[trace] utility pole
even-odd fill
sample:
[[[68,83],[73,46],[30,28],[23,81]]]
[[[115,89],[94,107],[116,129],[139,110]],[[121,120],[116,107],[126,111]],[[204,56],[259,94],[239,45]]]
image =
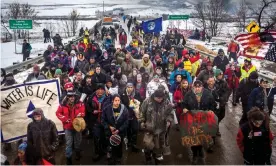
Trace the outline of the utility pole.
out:
[[[103,2],[103,9],[102,20],[104,16],[104,0]]]

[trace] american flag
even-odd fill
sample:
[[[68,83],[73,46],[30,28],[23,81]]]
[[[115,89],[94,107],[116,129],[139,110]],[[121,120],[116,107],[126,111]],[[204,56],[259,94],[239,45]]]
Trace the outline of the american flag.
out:
[[[275,30],[273,31],[264,32],[258,33],[251,33],[241,34],[235,37],[234,39],[240,44],[243,49],[243,52],[240,53],[241,56],[245,56],[247,57],[260,59],[264,59],[270,47],[271,43],[274,43],[276,40],[276,32]]]
[[[276,43],[273,44],[272,43],[264,59],[270,61],[272,61],[276,63]]]

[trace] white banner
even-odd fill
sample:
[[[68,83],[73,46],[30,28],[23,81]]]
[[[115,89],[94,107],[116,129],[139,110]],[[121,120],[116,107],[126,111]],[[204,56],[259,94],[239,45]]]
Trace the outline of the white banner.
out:
[[[57,118],[55,113],[59,105],[60,91],[60,87],[59,80],[54,80],[40,81],[27,83],[23,84],[19,84],[9,87],[2,87],[1,90],[1,142],[11,142],[22,138],[26,136],[28,124],[33,120],[30,117],[31,113],[34,108],[41,108],[43,111],[46,118],[51,120],[55,123],[57,128],[59,132],[63,132],[63,127],[61,121]]]

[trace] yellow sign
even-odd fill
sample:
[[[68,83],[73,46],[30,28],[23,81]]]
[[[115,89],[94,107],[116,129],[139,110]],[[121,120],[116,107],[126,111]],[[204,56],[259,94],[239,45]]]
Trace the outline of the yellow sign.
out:
[[[260,29],[260,27],[258,25],[255,21],[251,21],[246,27],[246,28],[249,33],[254,33],[259,31]]]

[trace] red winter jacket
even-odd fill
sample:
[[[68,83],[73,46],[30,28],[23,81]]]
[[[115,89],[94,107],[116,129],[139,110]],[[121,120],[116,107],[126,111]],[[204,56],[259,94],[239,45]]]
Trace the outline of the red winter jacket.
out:
[[[62,121],[64,130],[65,129],[73,129],[72,121],[76,118],[79,113],[81,118],[85,116],[85,107],[83,103],[82,102],[78,102],[78,103],[74,105],[71,111],[70,112],[68,104],[62,104],[59,106],[57,112],[56,110],[56,115],[58,119]]]
[[[83,47],[85,53],[86,51],[86,45],[83,43],[79,43],[78,46],[78,51],[80,47]]]
[[[127,42],[127,35],[121,35],[120,34],[119,39],[120,44],[126,44]]]
[[[239,81],[240,77],[236,75],[238,74],[240,69],[238,68],[235,69],[235,71],[231,70],[231,68],[230,68],[226,69],[226,70],[224,74],[226,76],[226,80],[230,89],[237,89],[239,85]]]
[[[185,94],[183,96],[183,94],[180,87],[178,86],[176,90],[173,95],[173,99],[174,103],[177,103],[176,110],[177,117],[178,116],[180,116],[182,112],[182,109],[179,103],[179,101],[182,101],[183,103]]]

